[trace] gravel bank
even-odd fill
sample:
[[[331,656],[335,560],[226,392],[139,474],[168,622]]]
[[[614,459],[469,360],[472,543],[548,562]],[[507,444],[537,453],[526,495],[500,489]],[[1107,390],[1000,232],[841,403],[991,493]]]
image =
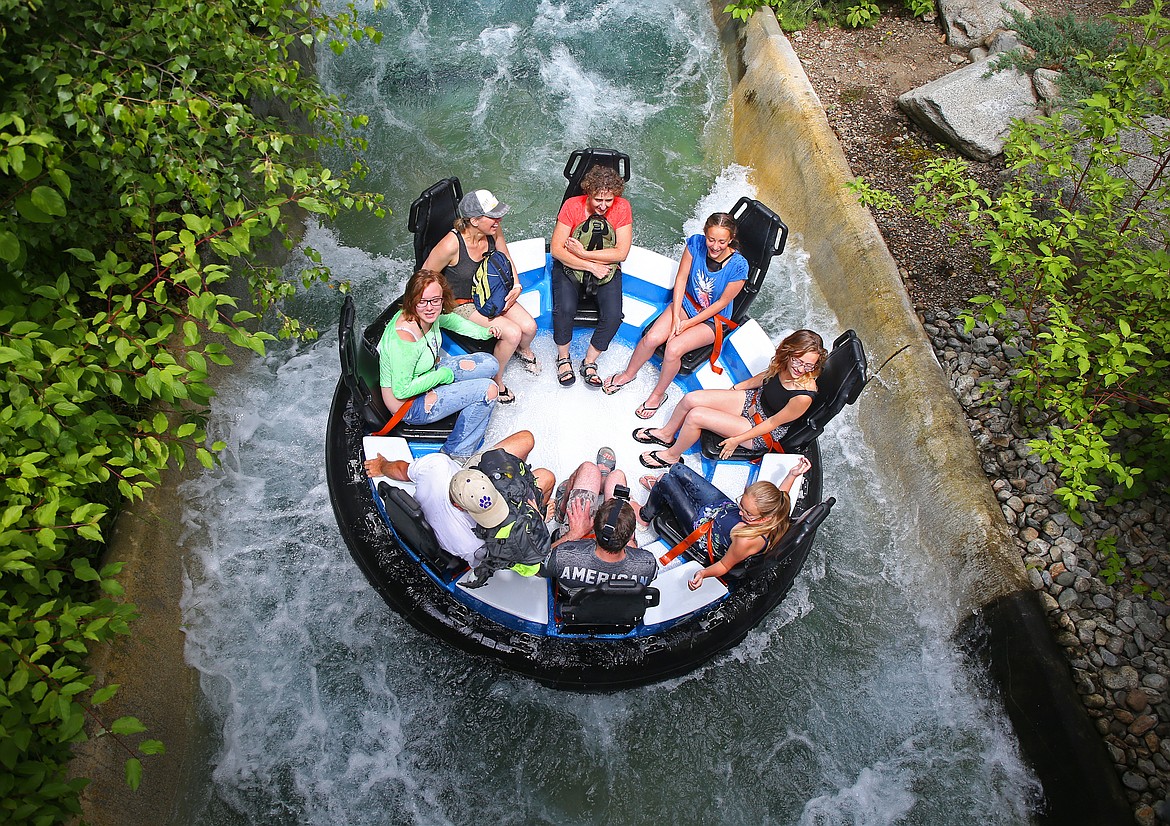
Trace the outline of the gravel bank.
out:
[[[1060,646],[1067,653],[1073,681],[1116,766],[1139,824],[1170,823],[1170,605],[1162,596],[1170,597],[1170,567],[1167,563],[1167,529],[1170,524],[1170,498],[1165,493],[1112,505],[1081,505],[1082,524],[1075,523],[1052,493],[1060,483],[1056,472],[1031,451],[1025,442],[1041,429],[1020,420],[1035,420],[1034,410],[1017,411],[1004,394],[1026,341],[1017,327],[993,329],[980,323],[968,334],[954,312],[927,309],[921,316],[927,333],[962,407],[1007,523],[1012,528],[1032,586],[1040,593]],[[1129,574],[1112,574],[1123,559]],[[1102,500],[1121,491],[1102,491]]]

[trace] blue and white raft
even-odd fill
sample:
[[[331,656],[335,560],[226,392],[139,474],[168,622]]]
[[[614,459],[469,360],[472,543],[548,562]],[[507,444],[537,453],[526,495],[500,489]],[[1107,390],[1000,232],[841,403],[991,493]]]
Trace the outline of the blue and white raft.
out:
[[[348,296],[340,320],[341,373],[330,412],[326,449],[328,485],[341,533],[359,567],[388,604],[419,630],[554,687],[582,690],[613,690],[681,675],[741,641],[786,595],[806,559],[817,530],[835,501],[823,498],[817,437],[831,417],[856,399],[867,378],[862,344],[851,330],[838,338],[819,381],[820,391],[812,410],[784,439],[785,453],[745,454],[728,461],[714,461],[717,438],[707,438],[684,458],[733,499],[758,478],[779,482],[803,453],[813,465],[794,494],[794,524],[776,547],[749,560],[722,580],[707,578],[695,592],[686,583],[705,562],[690,549],[661,570],[650,587],[621,582],[592,587],[568,600],[546,578],[521,576],[509,570],[496,573],[486,586],[471,591],[461,585],[470,574],[464,562],[441,549],[411,493],[413,485],[365,477],[362,460],[380,453],[388,459],[413,459],[437,449],[451,428],[450,422],[421,427],[400,425],[387,436],[371,436],[389,420],[378,393],[377,344],[393,306],[358,335],[355,309]],[[631,348],[668,301],[678,262],[635,246],[623,266],[624,320],[617,339]],[[756,321],[746,318],[726,339],[717,361],[721,374],[702,356],[699,368],[676,378],[674,398],[691,389],[725,387],[765,369],[776,347]],[[544,330],[551,329],[551,261],[543,238],[508,243],[524,289],[520,301]],[[690,531],[664,513],[654,522],[659,538],[647,546],[661,558]],[[561,390],[550,375],[547,394],[522,394],[517,406],[533,396],[531,416],[545,417]],[[456,202],[462,193],[456,178],[435,187]],[[736,210],[772,213],[760,203],[744,199]],[[615,424],[615,440],[626,439],[631,428]],[[460,343],[448,340],[449,352],[461,352]],[[421,262],[428,244],[416,251]]]

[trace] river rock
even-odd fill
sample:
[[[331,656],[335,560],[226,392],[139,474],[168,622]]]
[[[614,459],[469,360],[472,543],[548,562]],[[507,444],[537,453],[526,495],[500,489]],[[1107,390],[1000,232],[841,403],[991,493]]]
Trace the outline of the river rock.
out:
[[[1033,71],[1032,78],[1033,86],[1037,96],[1041,100],[1047,102],[1053,102],[1061,99],[1061,93],[1059,82],[1062,73],[1054,70],[1040,68]]]
[[[1033,116],[1037,110],[1037,99],[1028,76],[1014,69],[999,70],[984,78],[987,67],[983,64],[970,64],[898,97],[898,105],[907,116],[927,132],[975,160],[988,161],[1001,153],[1012,120]]]
[[[953,47],[967,49],[983,45],[987,37],[997,30],[1012,25],[1011,11],[1016,11],[1026,18],[1031,18],[1031,10],[1018,0],[939,0],[938,6],[942,19],[947,43]]]

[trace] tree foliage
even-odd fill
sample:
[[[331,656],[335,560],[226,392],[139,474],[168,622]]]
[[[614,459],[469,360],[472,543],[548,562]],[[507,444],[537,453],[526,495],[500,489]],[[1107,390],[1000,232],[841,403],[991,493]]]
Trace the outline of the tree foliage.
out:
[[[5,496],[0,504],[0,821],[54,823],[77,813],[80,781],[64,781],[63,767],[89,716],[103,734],[117,737],[142,731],[134,718],[104,721],[99,709],[118,686],[98,686],[83,667],[90,648],[127,631],[135,609],[121,598],[117,565],[94,567],[115,509],[159,482],[161,469],[193,457],[209,467],[220,444],[206,445],[209,364],[229,364],[232,346],[262,353],[267,338],[255,321],[296,289],[296,282],[329,278],[319,266],[290,283],[263,261],[273,240],[288,240],[288,223],[309,212],[331,217],[344,209],[380,209],[378,199],[353,189],[365,170],[358,164],[338,175],[317,161],[322,148],[364,149],[353,130],[364,123],[321,90],[304,59],[320,44],[340,51],[348,41],[379,35],[359,25],[353,12],[327,16],[310,0],[164,0],[147,4],[115,0],[0,0],[0,472]],[[162,744],[148,740],[127,753],[127,780],[135,787],[143,769],[138,755],[158,753]],[[226,287],[231,275],[243,274],[254,302],[242,308]],[[295,321],[283,319],[284,332],[298,332]]]
[[[746,21],[760,8],[768,7],[772,8],[781,27],[786,31],[802,31],[814,19],[827,24],[845,26],[852,28],[872,28],[881,17],[881,7],[873,0],[734,0],[722,10],[737,20]],[[922,16],[936,11],[936,0],[901,0],[900,5],[915,16]]]
[[[1163,13],[1163,0],[1154,0],[1148,13],[1120,18],[1121,49],[1107,58],[1082,55],[1092,73],[1105,79],[1100,89],[1063,113],[1014,125],[1004,152],[1012,175],[999,192],[989,192],[967,175],[965,161],[939,160],[929,165],[916,184],[914,209],[986,250],[999,281],[999,293],[977,297],[978,314],[993,324],[1012,310],[1023,314],[1031,347],[1017,368],[1012,394],[1041,412],[1045,435],[1030,442],[1041,458],[1060,465],[1063,484],[1055,493],[1073,510],[1081,500],[1095,501],[1105,484],[1132,487],[1144,479],[1163,484],[1170,460],[1170,200],[1170,121],[1165,119],[1170,83],[1170,22]],[[872,201],[866,184],[855,186],[865,202]]]

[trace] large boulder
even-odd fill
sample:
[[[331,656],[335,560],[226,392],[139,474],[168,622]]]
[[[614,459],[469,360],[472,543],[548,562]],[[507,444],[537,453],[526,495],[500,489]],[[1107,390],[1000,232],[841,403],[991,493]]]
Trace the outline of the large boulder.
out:
[[[939,0],[938,5],[943,22],[948,44],[957,48],[968,49],[983,45],[986,38],[998,29],[1011,29],[1013,10],[1028,18],[1033,14],[1029,8],[1017,0]]]
[[[1037,100],[1031,80],[1027,75],[1014,69],[998,70],[986,77],[988,66],[986,61],[966,66],[900,96],[897,104],[907,116],[926,131],[974,160],[987,161],[1001,153],[1012,120],[1032,116],[1037,112]]]

